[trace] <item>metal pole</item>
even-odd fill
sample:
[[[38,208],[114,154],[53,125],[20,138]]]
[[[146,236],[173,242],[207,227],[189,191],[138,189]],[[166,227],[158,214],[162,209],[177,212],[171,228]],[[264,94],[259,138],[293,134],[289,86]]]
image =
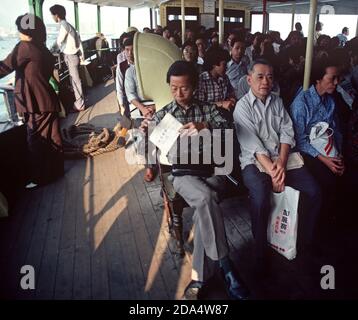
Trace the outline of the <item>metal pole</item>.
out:
[[[186,42],[185,41],[185,28],[186,30],[185,23],[185,1],[183,0],[181,0],[181,15],[182,19],[181,21],[182,37],[182,43]]]
[[[306,90],[309,88],[310,81],[310,77],[312,65],[313,47],[313,42],[315,27],[315,23],[317,8],[317,0],[310,0],[310,10],[309,25],[307,39],[307,44],[305,60],[304,81],[303,85],[303,89]]]
[[[128,8],[128,27],[132,26],[131,25],[131,8]]]
[[[43,4],[44,0],[36,0],[35,11],[37,16],[40,17],[43,21]]]
[[[34,0],[28,0],[29,8],[29,13],[34,14],[35,12],[34,4]]]
[[[101,33],[101,8],[98,4],[97,6],[97,32],[100,33]]]
[[[292,11],[291,26],[291,31],[295,30],[294,29],[294,22],[295,16],[296,2],[293,2],[292,7]]]
[[[267,9],[266,4],[267,6],[267,1],[265,0],[263,0],[263,18],[262,33],[266,33],[267,15]]]
[[[153,29],[153,9],[151,8],[149,8],[150,22],[150,29]]]
[[[154,11],[154,27],[156,28],[158,24],[157,17],[157,8],[154,8],[153,13]]]
[[[30,0],[28,1],[30,9],[30,13],[32,13],[41,18],[42,20],[43,18],[43,8],[42,8],[44,0]]]
[[[76,2],[74,2],[74,9],[75,23],[75,27],[78,32],[80,30],[79,21],[79,12],[78,3]]]
[[[219,15],[219,43],[222,44],[224,43],[224,19],[224,0],[219,0],[219,9],[218,7]]]

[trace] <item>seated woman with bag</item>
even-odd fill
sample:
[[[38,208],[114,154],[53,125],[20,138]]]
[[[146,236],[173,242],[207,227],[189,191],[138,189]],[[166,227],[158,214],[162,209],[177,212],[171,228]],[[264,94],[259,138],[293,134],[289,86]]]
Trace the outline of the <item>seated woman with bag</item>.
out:
[[[345,171],[345,164],[342,155],[342,151],[343,135],[340,127],[338,111],[335,101],[332,95],[335,91],[339,82],[339,71],[335,62],[326,58],[314,62],[311,78],[312,85],[308,90],[300,92],[296,97],[290,107],[292,121],[294,125],[297,147],[304,157],[305,163],[312,174],[321,187],[323,194],[323,200],[322,212],[326,212],[330,210],[334,212],[334,205],[332,202],[335,198],[336,188],[339,177],[341,177]],[[321,132],[325,127],[328,132]]]

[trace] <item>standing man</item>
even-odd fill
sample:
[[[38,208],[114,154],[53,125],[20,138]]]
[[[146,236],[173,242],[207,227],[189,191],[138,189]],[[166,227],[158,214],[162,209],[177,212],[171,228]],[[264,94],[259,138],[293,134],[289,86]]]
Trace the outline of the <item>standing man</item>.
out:
[[[65,62],[68,68],[71,79],[72,85],[76,100],[74,104],[74,109],[77,111],[83,111],[85,108],[84,98],[81,80],[79,74],[79,66],[80,62],[84,61],[84,54],[82,45],[80,37],[78,33],[72,25],[66,21],[66,11],[64,7],[60,5],[55,5],[49,8],[55,22],[60,24],[60,28],[58,37],[54,47],[57,45],[60,49],[64,56]]]

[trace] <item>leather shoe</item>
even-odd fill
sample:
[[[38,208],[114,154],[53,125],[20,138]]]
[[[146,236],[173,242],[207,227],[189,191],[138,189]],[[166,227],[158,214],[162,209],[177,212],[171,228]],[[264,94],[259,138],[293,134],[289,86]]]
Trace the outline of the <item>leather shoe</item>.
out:
[[[244,283],[240,278],[234,269],[232,269],[232,270],[226,273],[223,272],[224,280],[225,278],[226,289],[229,296],[232,300],[246,300],[249,298],[249,294],[250,294],[248,289]]]
[[[198,300],[202,298],[202,296],[204,284],[203,282],[192,280],[186,288],[185,287],[183,298],[182,296],[182,300]]]

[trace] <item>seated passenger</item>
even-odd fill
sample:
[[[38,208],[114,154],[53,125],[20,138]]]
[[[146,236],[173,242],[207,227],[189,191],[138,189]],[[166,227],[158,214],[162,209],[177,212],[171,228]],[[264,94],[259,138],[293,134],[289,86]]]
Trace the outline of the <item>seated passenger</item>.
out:
[[[243,39],[235,38],[231,42],[231,60],[227,63],[227,67],[226,74],[230,81],[232,87],[234,88],[235,92],[241,78],[247,74],[247,70],[249,62],[249,58],[245,54],[245,42]]]
[[[116,84],[117,98],[120,108],[121,115],[130,118],[129,101],[128,103],[127,97],[125,93],[124,83],[126,70],[128,69],[131,64],[134,64],[133,43],[133,38],[125,38],[123,45],[124,49],[123,51],[125,55],[125,60],[120,61],[120,53],[117,58],[118,65],[117,63],[116,78]]]
[[[222,211],[219,205],[217,190],[223,188],[224,177],[220,176],[204,177],[191,175],[173,176],[173,184],[175,191],[179,193],[190,206],[195,209],[193,220],[195,225],[193,261],[192,270],[192,280],[185,291],[184,298],[189,299],[200,298],[205,283],[212,274],[208,274],[208,263],[218,261],[223,273],[228,293],[232,299],[247,299],[248,292],[236,273],[229,258],[229,249],[226,237]],[[195,100],[193,94],[198,82],[198,76],[194,66],[186,61],[177,61],[168,69],[167,78],[174,100],[155,114],[153,118],[158,124],[168,112],[184,125],[182,129],[194,130],[228,128],[228,123],[220,114],[214,105]],[[141,127],[146,131],[148,124],[148,120],[144,120]]]
[[[127,69],[125,73],[124,83],[125,93],[127,97],[129,103],[135,106],[140,112],[144,118],[151,118],[155,111],[155,105],[153,104],[149,105],[145,105],[143,102],[144,100],[139,91],[139,87],[136,74],[133,51],[131,52],[130,60],[133,60]],[[156,174],[155,169],[155,165],[147,164],[145,173],[144,178],[145,182],[150,182],[154,180]],[[130,43],[133,45],[133,42]],[[130,112],[129,110],[126,112]]]
[[[198,61],[198,56],[199,58],[198,52],[198,48],[195,43],[190,41],[187,41],[183,44],[182,49],[183,60],[187,61],[191,63],[192,63],[196,68],[199,75],[203,70],[202,64],[199,64]]]
[[[235,105],[235,96],[234,91],[226,74],[226,65],[230,58],[229,53],[225,50],[221,48],[211,48],[206,51],[204,62],[205,60],[204,67],[207,71],[200,74],[198,87],[196,94],[197,99],[203,102],[207,102],[214,103],[223,115],[228,119],[232,118],[231,112]]]
[[[235,89],[235,95],[237,100],[239,100],[250,91],[250,87],[248,83],[248,77],[249,76],[245,75],[239,80],[239,82],[236,88]],[[278,83],[274,80],[273,87],[271,91],[271,93],[276,95],[279,96],[280,94],[280,88]]]
[[[323,192],[324,206],[321,211],[334,213],[335,209],[335,200],[337,181],[338,177],[342,176],[345,170],[345,165],[342,156],[342,135],[338,119],[339,117],[334,99],[331,95],[335,92],[339,79],[339,73],[335,62],[325,59],[321,59],[313,64],[311,80],[312,84],[308,90],[300,92],[296,97],[290,107],[294,127],[298,150],[303,154],[306,165],[321,187]],[[340,155],[332,157],[322,154],[311,145],[309,140],[310,130],[319,122],[326,122],[333,131],[334,144]]]
[[[195,43],[197,47],[198,51],[198,64],[203,65],[204,63],[204,59],[206,48],[206,42],[204,37],[202,36],[198,36],[195,42]]]
[[[234,121],[241,150],[240,159],[244,184],[249,189],[251,208],[252,231],[255,239],[255,249],[258,272],[265,272],[267,259],[266,254],[268,217],[271,209],[271,192],[282,192],[288,186],[300,191],[300,199],[301,203],[299,215],[298,240],[302,246],[311,247],[313,240],[315,224],[320,208],[321,199],[320,190],[317,184],[304,166],[298,169],[286,170],[286,166],[291,150],[295,146],[294,133],[292,122],[279,97],[271,93],[273,82],[273,68],[266,60],[257,60],[252,63],[249,69],[248,82],[250,86],[250,90],[242,99],[237,102],[234,112]],[[259,170],[259,166],[264,169]]]

